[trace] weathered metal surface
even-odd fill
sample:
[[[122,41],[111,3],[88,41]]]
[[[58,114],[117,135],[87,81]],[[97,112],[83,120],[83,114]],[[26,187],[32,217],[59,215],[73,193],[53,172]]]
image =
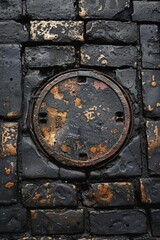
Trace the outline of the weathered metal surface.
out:
[[[39,144],[49,156],[59,161],[64,164],[81,167],[90,166],[101,162],[115,156],[126,140],[128,136],[131,124],[131,111],[128,100],[126,95],[119,85],[106,76],[95,71],[79,70],[75,70],[58,76],[42,87],[37,93],[34,99],[33,104],[31,118],[31,128],[35,138]]]

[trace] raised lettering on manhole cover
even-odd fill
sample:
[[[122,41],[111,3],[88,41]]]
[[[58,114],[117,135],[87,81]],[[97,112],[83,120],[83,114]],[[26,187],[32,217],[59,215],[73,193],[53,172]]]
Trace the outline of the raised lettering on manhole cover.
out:
[[[31,117],[31,128],[34,138],[43,151],[52,159],[70,166],[84,167],[91,166],[110,159],[115,156],[125,143],[129,133],[131,125],[131,112],[129,102],[123,89],[116,83],[108,77],[96,71],[80,70],[74,70],[63,74],[62,74],[52,79],[37,92],[33,101]]]

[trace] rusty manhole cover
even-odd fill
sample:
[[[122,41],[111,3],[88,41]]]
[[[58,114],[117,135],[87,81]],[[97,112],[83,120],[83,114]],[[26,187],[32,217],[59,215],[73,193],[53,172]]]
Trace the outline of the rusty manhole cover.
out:
[[[96,71],[80,70],[74,70],[58,76],[52,79],[39,90],[35,96],[33,103],[31,119],[31,128],[38,145],[52,158],[66,165],[80,167],[91,166],[110,159],[121,149],[129,134],[131,123],[131,112],[129,102],[123,89],[108,77]]]

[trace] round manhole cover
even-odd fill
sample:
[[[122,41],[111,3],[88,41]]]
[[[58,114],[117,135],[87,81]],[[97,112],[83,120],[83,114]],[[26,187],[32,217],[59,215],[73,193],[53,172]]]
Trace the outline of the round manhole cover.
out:
[[[38,91],[33,101],[31,119],[31,128],[38,145],[52,158],[60,162],[69,166],[85,167],[94,165],[103,161],[106,161],[117,154],[123,145],[127,138],[130,130],[131,122],[131,111],[127,96],[122,88],[116,83],[108,77],[96,71],[80,70],[74,70],[53,78]]]

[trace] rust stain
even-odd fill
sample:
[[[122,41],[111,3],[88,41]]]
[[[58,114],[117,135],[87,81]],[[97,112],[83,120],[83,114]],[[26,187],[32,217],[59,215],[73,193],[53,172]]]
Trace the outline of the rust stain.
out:
[[[79,91],[80,88],[77,83],[77,78],[76,80],[74,79],[68,79],[70,80],[66,80],[66,81],[61,83],[60,89],[64,91],[67,90],[69,91],[71,96],[76,96],[78,91]]]
[[[16,112],[8,112],[7,115],[7,117],[11,118],[15,117],[20,113]]]
[[[102,154],[106,152],[107,151],[106,147],[100,144],[100,145],[90,147],[89,151],[94,154],[96,153],[98,156],[98,154]]]
[[[38,200],[41,196],[41,194],[36,193],[34,197],[33,196],[33,200]]]
[[[11,169],[7,168],[5,168],[5,172],[7,175],[11,174]]]
[[[7,150],[10,155],[16,155],[17,151],[16,147],[11,144],[6,144],[6,146]]]
[[[160,102],[157,102],[156,106],[159,107],[160,107]]]
[[[95,195],[97,202],[106,202],[106,204],[110,204],[112,200],[113,196],[113,193],[111,191],[108,183],[104,183],[106,184],[99,184],[97,189],[98,191],[98,193],[95,193]]]
[[[50,184],[51,183],[45,183],[44,186],[46,188],[48,188]]]
[[[65,96],[61,93],[59,93],[59,89],[58,85],[55,85],[51,90],[51,92],[54,96],[55,99],[62,100],[64,97]]]
[[[13,187],[14,185],[14,183],[12,182],[7,182],[9,183],[5,184],[5,187],[9,189]]]
[[[144,203],[148,203],[148,199],[146,194],[144,185],[143,184],[142,180],[140,180],[140,184],[141,194],[141,201]]]
[[[66,153],[70,153],[71,151],[71,147],[65,144],[64,143],[61,147],[61,150]]]
[[[149,144],[148,148],[150,152],[151,150],[151,152],[155,150],[156,148],[160,148],[160,139],[158,126],[156,125],[154,130],[155,138],[156,139],[152,139],[148,138],[148,146]]]
[[[154,108],[151,107],[151,105],[148,105],[147,109],[148,107],[148,111],[152,111]]]
[[[157,86],[157,82],[154,81],[151,83],[152,87],[156,87]]]
[[[38,214],[35,210],[31,210],[31,218],[34,219],[32,220],[37,219],[38,215]]]
[[[82,108],[83,104],[82,106],[81,99],[79,98],[77,98],[73,101],[75,102],[75,106],[79,108]]]
[[[96,79],[93,84],[93,85],[97,91],[98,89],[103,90],[109,87],[104,83],[100,81],[96,81]]]
[[[41,128],[42,134],[45,139],[48,143],[49,145],[54,146],[56,142],[56,138],[59,127],[60,129],[66,121],[67,116],[67,112],[58,112],[57,109],[49,107],[48,109],[47,107],[48,117],[48,124]]]

